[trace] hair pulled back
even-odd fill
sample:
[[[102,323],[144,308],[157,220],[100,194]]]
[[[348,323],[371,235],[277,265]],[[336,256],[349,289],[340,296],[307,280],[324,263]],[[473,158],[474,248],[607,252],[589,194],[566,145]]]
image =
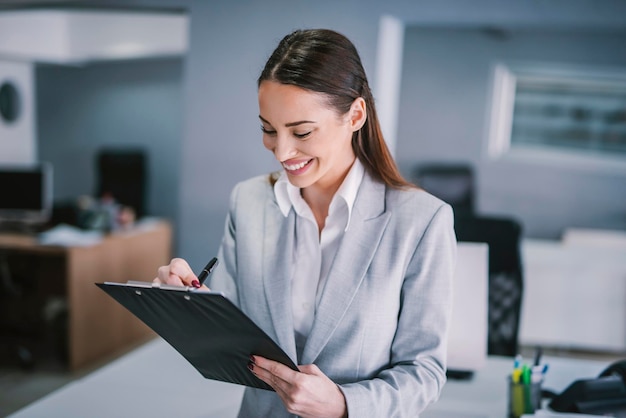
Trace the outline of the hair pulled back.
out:
[[[350,40],[343,35],[334,31],[325,29],[295,30],[283,38],[269,58],[258,79],[258,87],[264,81],[273,81],[283,84],[293,85],[307,90],[323,94],[327,97],[329,105],[333,107],[340,116],[348,112],[355,99],[362,97],[366,102],[367,118],[362,128],[354,133],[352,139],[352,147],[355,154],[373,177],[394,188],[412,187],[400,174],[383,137],[376,111],[374,101],[360,57],[355,47]]]

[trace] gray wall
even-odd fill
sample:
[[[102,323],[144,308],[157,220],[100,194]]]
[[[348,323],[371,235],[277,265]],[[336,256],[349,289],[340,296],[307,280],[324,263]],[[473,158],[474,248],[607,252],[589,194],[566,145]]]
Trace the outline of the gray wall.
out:
[[[469,162],[474,166],[478,188],[477,209],[480,213],[514,216],[523,223],[526,237],[558,238],[567,226],[626,229],[626,169],[618,171],[602,167],[589,168],[558,161],[523,160],[506,158],[493,161],[485,152],[488,133],[485,122],[488,115],[491,65],[497,62],[514,63],[524,62],[562,65],[591,66],[624,69],[626,65],[626,31],[547,29],[515,29],[498,32],[473,29],[411,27],[406,32],[397,152],[399,162],[408,177],[415,165],[429,161],[454,161]]]
[[[375,80],[376,42],[380,15],[387,13],[404,20],[408,26],[476,27],[505,24],[515,26],[579,28],[608,27],[626,27],[626,1],[597,2],[588,0],[533,1],[529,2],[476,0],[471,2],[455,0],[409,1],[391,0],[294,2],[290,0],[268,0],[263,2],[218,0],[206,1],[191,1],[191,47],[186,66],[185,83],[186,106],[185,133],[182,154],[178,231],[180,243],[178,252],[198,268],[217,250],[222,233],[229,191],[236,181],[277,168],[272,156],[262,148],[258,125],[255,79],[266,58],[281,37],[294,28],[323,26],[342,31],[355,42],[361,54],[371,83]],[[412,135],[399,135],[398,156],[411,148]],[[511,176],[524,174],[524,170],[516,168],[509,173],[508,184],[501,185],[497,191],[508,190]],[[452,102],[459,92],[442,90],[443,101]],[[474,137],[475,144],[467,146],[467,154],[476,159],[475,149],[481,138]],[[585,178],[584,186],[597,187],[602,180]],[[437,147],[437,143],[421,144],[419,153],[429,153],[429,147]],[[443,131],[450,124],[447,118],[438,116]],[[564,186],[570,189],[577,188],[578,178]],[[440,45],[439,55],[447,55],[447,45]],[[400,115],[400,130],[406,124],[403,110]],[[616,190],[603,188],[601,193],[613,194]],[[412,50],[410,37],[405,49]],[[442,109],[443,116],[449,114],[450,109]],[[529,188],[516,188],[523,192]]]
[[[176,221],[178,205],[175,198],[179,183],[183,112],[182,87],[183,60],[178,58],[96,63],[80,67],[42,65],[37,67],[36,75],[38,148],[40,160],[52,162],[54,169],[54,191],[55,201],[64,203],[73,200],[80,195],[94,195],[96,191],[96,154],[101,147],[141,147],[145,149],[148,157],[148,174],[146,204],[147,213]]]
[[[422,65],[418,74],[423,74],[425,65],[416,62],[420,38],[415,36],[419,28],[470,28],[505,25],[520,27],[577,29],[626,27],[626,1],[564,0],[542,1],[494,0],[385,0],[316,1],[268,0],[261,2],[249,0],[112,0],[85,3],[115,6],[181,8],[188,10],[190,21],[190,49],[182,69],[182,96],[178,96],[173,74],[164,82],[173,97],[146,95],[127,112],[118,112],[115,107],[94,104],[78,72],[71,76],[57,74],[48,85],[45,100],[49,115],[40,114],[40,155],[74,167],[59,179],[73,185],[71,190],[59,189],[59,195],[78,193],[90,189],[89,168],[95,143],[131,141],[125,133],[148,130],[150,134],[132,136],[150,139],[158,156],[152,159],[161,177],[153,179],[153,191],[150,206],[158,213],[174,215],[178,243],[175,254],[185,257],[198,269],[216,252],[221,238],[230,190],[237,181],[278,168],[272,156],[262,147],[259,129],[255,80],[265,60],[281,37],[293,29],[303,27],[326,27],[342,31],[354,41],[360,52],[375,94],[378,25],[381,15],[389,14],[404,21],[409,29],[405,42],[406,65]],[[458,90],[445,88],[438,91],[437,113],[421,132],[457,138],[456,132],[472,131],[474,135],[451,147],[460,154],[442,150],[436,141],[419,141],[408,124],[420,114],[414,103],[400,111],[397,151],[401,165],[413,164],[403,156],[418,160],[426,156],[467,157],[477,161],[484,110],[484,93],[478,85],[462,83],[464,105],[457,104]],[[505,167],[506,183],[497,185],[502,167],[481,168],[481,204],[486,210],[508,210],[496,201],[483,197],[492,195],[505,200],[513,192],[534,192],[532,188],[521,184],[511,188],[513,178],[523,178],[530,171],[525,167]],[[615,195],[614,178],[607,183],[605,178],[580,174],[569,180],[561,174],[558,186],[571,191],[582,185],[606,196]],[[442,71],[435,64],[455,60],[453,54],[464,52],[457,47],[453,52],[440,38],[435,54],[441,57],[426,65],[434,71]],[[451,127],[449,116],[458,105],[464,110],[471,109],[480,121],[470,121],[457,115],[467,126]],[[409,79],[405,73],[403,89],[412,89],[419,95],[423,78]],[[86,136],[79,128],[95,117],[99,129]],[[161,137],[152,123],[170,120],[170,129]],[[140,110],[153,113],[125,119],[123,130],[115,120]],[[116,91],[121,94],[124,84],[135,97],[144,95],[129,83],[122,83]],[[183,112],[178,129],[175,114],[165,111],[174,107]],[[59,89],[64,101],[57,100],[55,82],[72,89]],[[142,70],[144,78],[159,77],[151,74],[157,67]],[[551,168],[541,168],[539,178],[551,175]],[[475,106],[468,102],[472,97],[481,101]],[[86,177],[75,179],[70,172]],[[486,176],[493,182],[482,185]],[[55,122],[59,111],[64,117]],[[540,212],[539,217],[553,214]]]

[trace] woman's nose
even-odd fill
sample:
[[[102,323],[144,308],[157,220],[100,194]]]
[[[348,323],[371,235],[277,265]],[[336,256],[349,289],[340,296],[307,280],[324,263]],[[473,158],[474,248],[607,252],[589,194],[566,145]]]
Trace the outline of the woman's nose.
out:
[[[296,149],[293,142],[289,138],[282,135],[279,135],[277,138],[276,146],[274,149],[274,155],[278,161],[284,161],[294,157],[297,153]]]

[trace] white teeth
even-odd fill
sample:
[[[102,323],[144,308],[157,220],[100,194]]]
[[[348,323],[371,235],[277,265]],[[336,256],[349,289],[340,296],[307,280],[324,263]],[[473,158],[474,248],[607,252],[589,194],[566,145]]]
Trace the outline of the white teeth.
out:
[[[306,161],[298,164],[290,165],[283,163],[283,166],[286,170],[293,171],[300,169],[306,165],[309,161]]]

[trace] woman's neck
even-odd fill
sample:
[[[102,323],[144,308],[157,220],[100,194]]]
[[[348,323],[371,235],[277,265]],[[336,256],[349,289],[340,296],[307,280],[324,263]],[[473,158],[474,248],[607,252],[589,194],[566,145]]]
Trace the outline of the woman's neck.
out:
[[[330,204],[335,193],[338,187],[336,187],[331,190],[324,190],[315,186],[312,186],[302,189],[302,197],[311,209],[316,220],[320,234],[324,227],[326,218],[328,214]]]
[[[323,182],[319,181],[312,185],[301,190],[302,197],[311,209],[318,225],[318,229],[320,233],[324,227],[326,218],[328,215],[330,205],[335,194],[345,179],[352,165],[349,165],[339,177],[332,182],[324,184]]]

